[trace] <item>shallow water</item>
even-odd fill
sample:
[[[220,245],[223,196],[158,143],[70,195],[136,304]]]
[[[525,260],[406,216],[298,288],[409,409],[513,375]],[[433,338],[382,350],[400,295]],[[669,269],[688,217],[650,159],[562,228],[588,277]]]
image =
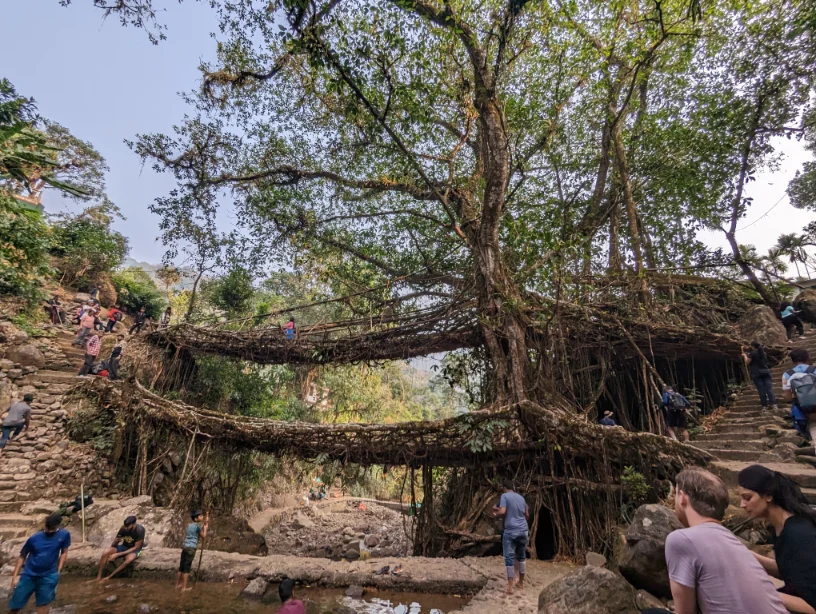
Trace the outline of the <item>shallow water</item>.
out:
[[[63,576],[58,588],[56,601],[51,607],[75,605],[74,614],[137,614],[142,604],[150,605],[152,613],[207,614],[275,614],[280,607],[275,586],[266,594],[275,596],[262,602],[247,599],[241,595],[245,583],[199,583],[194,590],[183,595],[174,590],[174,580],[130,579],[114,580],[101,585],[89,584],[86,578]],[[433,595],[417,593],[397,593],[369,589],[361,600],[345,597],[343,589],[297,587],[296,597],[303,600],[308,614],[329,614],[336,612],[363,614],[444,614],[462,608],[470,598],[451,595]],[[26,611],[33,611],[33,601]],[[342,611],[342,605],[350,609]],[[115,601],[106,601],[115,596]]]

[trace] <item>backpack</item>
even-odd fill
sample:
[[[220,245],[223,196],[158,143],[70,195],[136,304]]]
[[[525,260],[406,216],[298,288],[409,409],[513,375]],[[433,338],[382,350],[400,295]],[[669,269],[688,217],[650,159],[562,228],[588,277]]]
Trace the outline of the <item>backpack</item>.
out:
[[[678,393],[673,391],[667,393],[667,401],[666,406],[668,410],[675,411],[684,411],[686,407],[686,402],[684,398]]]
[[[789,376],[788,382],[796,401],[797,405],[804,414],[810,414],[816,412],[816,366],[810,366],[803,372],[798,372],[791,370],[787,372]]]

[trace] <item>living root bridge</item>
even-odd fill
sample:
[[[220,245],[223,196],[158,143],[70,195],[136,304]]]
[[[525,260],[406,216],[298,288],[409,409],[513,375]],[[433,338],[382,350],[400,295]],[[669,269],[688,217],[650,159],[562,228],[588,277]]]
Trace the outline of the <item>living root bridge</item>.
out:
[[[252,328],[237,330],[218,326],[208,327],[183,324],[151,332],[146,337],[151,344],[231,357],[263,364],[322,364],[401,359],[405,359],[477,346],[482,343],[482,336],[469,305],[456,305],[410,313],[403,316],[378,317],[303,327],[299,329],[296,339],[288,340],[279,326]]]
[[[73,393],[93,399],[119,414],[120,418],[149,422],[155,427],[163,426],[224,446],[304,459],[334,460],[366,466],[375,465],[441,467],[505,466],[523,460],[544,463],[566,483],[570,478],[558,469],[563,466],[557,458],[582,459],[585,465],[609,460],[613,470],[609,478],[615,480],[624,466],[647,467],[660,479],[670,478],[686,464],[706,464],[711,457],[705,452],[652,434],[629,432],[619,428],[606,428],[587,423],[565,413],[553,413],[531,402],[501,408],[480,410],[445,420],[391,424],[343,424],[335,425],[280,421],[224,414],[168,400],[147,390],[135,380],[115,384],[101,377],[77,385]]]

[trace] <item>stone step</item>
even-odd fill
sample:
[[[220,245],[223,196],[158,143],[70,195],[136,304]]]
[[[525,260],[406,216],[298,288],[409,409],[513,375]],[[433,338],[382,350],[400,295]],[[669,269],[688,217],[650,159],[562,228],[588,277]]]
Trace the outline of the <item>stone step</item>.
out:
[[[705,450],[720,460],[726,460],[750,462],[755,462],[758,457],[762,453],[755,450],[731,449],[715,449],[709,448]]]
[[[23,514],[19,512],[0,514],[0,530],[9,527],[30,527],[39,526],[43,519],[43,516],[35,516]]]
[[[816,489],[816,468],[811,467],[796,463],[759,463],[772,470],[780,472],[796,482],[802,487]],[[730,486],[736,486],[738,473],[747,466],[757,463],[734,461],[724,461],[713,461],[711,464],[712,470],[716,473]]]
[[[10,540],[25,537],[34,532],[36,529],[30,526],[9,526],[0,528],[0,537],[3,540]]]
[[[721,450],[729,449],[736,450],[751,450],[757,455],[768,450],[768,446],[760,439],[750,440],[728,441],[718,440],[702,441],[698,439],[691,442],[694,446],[707,451],[716,449]]]
[[[804,465],[816,468],[816,458],[810,456],[800,455],[796,455],[794,458],[795,461]]]
[[[78,383],[84,380],[76,375],[76,371],[72,372],[50,371],[43,370],[31,375],[27,376],[27,378],[31,378],[31,381],[38,381],[48,383]]]
[[[697,435],[695,441],[744,441],[755,440],[763,435],[757,430],[752,430],[749,434],[739,433],[710,433]]]
[[[26,503],[21,501],[16,501],[14,502],[0,502],[0,514],[19,513],[22,508]]]
[[[745,425],[741,424],[733,425],[722,425],[718,424],[715,428],[714,432],[718,434],[739,434],[756,436],[761,433],[764,433],[759,424],[753,425]]]

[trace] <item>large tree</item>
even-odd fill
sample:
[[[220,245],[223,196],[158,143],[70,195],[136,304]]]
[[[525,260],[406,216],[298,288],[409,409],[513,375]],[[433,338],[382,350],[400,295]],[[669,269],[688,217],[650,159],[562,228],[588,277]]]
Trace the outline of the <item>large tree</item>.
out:
[[[786,132],[807,98],[806,30],[786,26],[797,9],[785,1],[705,7],[696,1],[638,2],[488,0],[480,3],[449,0],[282,0],[274,2],[219,3],[223,34],[216,65],[206,66],[195,114],[170,135],[144,135],[133,145],[139,154],[175,176],[179,187],[153,207],[163,218],[166,239],[179,241],[197,218],[196,232],[213,226],[218,206],[230,196],[245,237],[245,254],[278,258],[291,252],[334,261],[337,276],[377,275],[414,296],[475,295],[484,343],[495,378],[497,399],[506,401],[548,396],[531,381],[532,362],[542,357],[528,306],[540,297],[557,298],[564,275],[627,268],[639,276],[639,300],[649,300],[644,271],[669,264],[687,265],[702,249],[693,237],[700,226],[722,227],[734,246],[737,224],[749,206],[742,189],[772,152],[770,136]],[[123,7],[154,17],[153,1],[123,2]],[[747,265],[742,268],[761,293],[762,285]],[[742,266],[738,247],[732,257]]]

